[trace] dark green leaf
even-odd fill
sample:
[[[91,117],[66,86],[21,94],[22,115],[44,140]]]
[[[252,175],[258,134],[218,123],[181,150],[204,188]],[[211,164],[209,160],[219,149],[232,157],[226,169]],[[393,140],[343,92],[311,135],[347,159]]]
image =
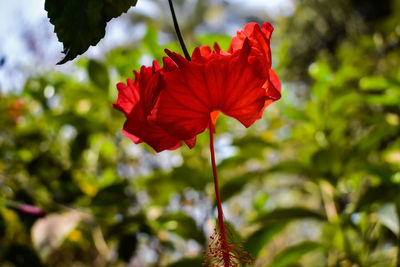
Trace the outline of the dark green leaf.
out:
[[[104,37],[106,24],[111,19],[119,16],[131,7],[136,5],[137,0],[45,0],[45,8],[51,23],[55,26],[55,31],[58,37],[59,41],[63,43],[64,48],[63,52],[66,56],[57,64],[63,64],[79,55],[83,53],[88,49],[90,45],[95,45]]]
[[[369,207],[373,204],[389,202],[393,200],[398,194],[399,189],[398,186],[394,186],[393,184],[381,184],[378,186],[370,187],[360,196],[358,200],[355,204],[355,210],[358,211],[362,210]]]
[[[141,213],[139,213],[135,215],[131,215],[124,217],[123,217],[121,221],[112,225],[109,230],[106,234],[105,237],[106,239],[115,238],[119,238],[119,236],[124,235],[134,234],[137,232],[142,232],[150,234],[153,234],[152,230],[148,224],[145,214]]]
[[[2,251],[3,256],[6,260],[7,261],[11,262],[15,266],[27,267],[30,266],[38,266],[36,267],[44,266],[38,256],[36,252],[30,247],[23,245],[15,244],[10,245],[5,251]]]
[[[108,72],[107,67],[98,61],[94,60],[90,60],[88,64],[88,72],[90,79],[96,86],[105,90],[107,90],[109,85],[109,76]]]
[[[264,225],[272,225],[278,223],[284,223],[300,219],[311,219],[324,220],[325,216],[315,211],[304,208],[286,208],[284,209],[276,209],[271,212],[262,215],[257,218],[256,221],[261,223]]]
[[[257,147],[270,147],[275,148],[278,146],[274,143],[268,142],[258,136],[253,136],[249,135],[249,136],[244,137],[233,141],[232,145],[242,147],[254,146]]]
[[[170,176],[174,184],[175,183],[179,183],[183,185],[183,189],[189,186],[197,190],[203,190],[205,186],[209,180],[209,176],[199,169],[190,167],[186,165],[183,165],[176,168],[174,168]]]
[[[92,198],[91,203],[91,207],[97,211],[101,214],[105,213],[108,208],[108,211],[112,210],[116,211],[121,211],[130,206],[134,200],[134,196],[124,193],[127,183],[125,182],[121,182],[119,183],[115,183],[110,186],[106,187],[101,190]],[[108,207],[105,209],[103,208]]]
[[[313,164],[317,170],[318,170],[323,173],[333,171],[332,169],[338,164],[340,164],[340,159],[338,154],[332,149],[323,149],[319,150],[312,156]]]
[[[307,165],[298,161],[284,161],[272,166],[269,170],[268,168],[267,173],[275,172],[282,173],[290,173],[294,174],[305,175],[309,177],[313,177],[314,174],[312,169]]]
[[[194,266],[202,266],[203,260],[203,258],[201,257],[198,257],[194,258],[189,258],[183,259],[177,262],[171,264],[167,267],[181,267]]]
[[[225,169],[236,167],[246,162],[248,158],[239,153],[239,154],[225,159],[221,161],[218,165],[219,170],[220,169],[224,168]]]
[[[383,183],[387,184],[391,184],[391,178],[393,173],[387,165],[383,165],[366,163],[363,166],[368,173],[375,175],[379,177]]]
[[[265,148],[277,148],[276,144],[263,140],[261,137],[257,136],[245,136],[245,137],[238,139],[234,140],[232,144],[232,145],[237,146],[240,150],[239,156],[243,157],[243,161],[250,158],[262,158]]]
[[[6,227],[6,223],[4,219],[2,214],[0,212],[0,238],[3,238],[6,231],[5,232]],[[1,206],[3,206],[1,202],[0,204]],[[4,207],[2,207],[0,207],[2,208]]]
[[[119,258],[123,259],[125,262],[129,262],[130,259],[133,255],[136,249],[137,245],[137,238],[136,234],[127,234],[129,235],[124,235],[121,237],[120,237],[118,249],[118,254]]]

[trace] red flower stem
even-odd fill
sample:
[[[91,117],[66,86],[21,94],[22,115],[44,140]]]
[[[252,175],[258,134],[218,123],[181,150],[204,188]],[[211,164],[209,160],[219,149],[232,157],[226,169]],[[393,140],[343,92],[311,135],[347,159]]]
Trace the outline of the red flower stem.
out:
[[[191,58],[186,47],[180,30],[175,13],[173,5],[172,0],[168,0],[174,25],[175,31],[176,33],[180,44],[186,59],[190,62]]]
[[[222,251],[223,255],[224,267],[229,267],[230,265],[230,256],[228,243],[226,239],[226,235],[223,218],[223,212],[221,202],[219,189],[217,172],[215,160],[214,144],[213,137],[213,133],[215,132],[215,128],[210,115],[209,125],[210,147],[211,160],[213,172],[214,184],[215,189],[218,214],[218,225],[222,243]]]

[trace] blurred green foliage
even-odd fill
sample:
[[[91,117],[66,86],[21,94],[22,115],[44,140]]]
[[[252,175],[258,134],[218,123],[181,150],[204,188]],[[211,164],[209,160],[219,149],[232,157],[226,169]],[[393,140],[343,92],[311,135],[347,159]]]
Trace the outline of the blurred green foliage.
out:
[[[400,22],[400,3],[396,1],[363,1],[299,0],[293,14],[276,20],[273,41],[273,54],[275,67],[283,83],[283,99],[267,108],[263,118],[247,130],[236,121],[225,117],[218,118],[216,143],[218,166],[225,214],[235,232],[245,240],[244,247],[256,257],[255,266],[395,266],[399,264],[400,166]],[[164,46],[159,45],[157,28],[150,24],[142,41],[136,45],[116,48],[106,54],[103,61],[82,58],[77,62],[75,72],[69,75],[56,72],[43,73],[29,79],[20,94],[9,93],[0,97],[0,262],[5,266],[167,266],[199,266],[215,221],[215,204],[209,159],[207,134],[199,134],[196,148],[155,154],[146,144],[134,145],[120,133],[125,117],[109,106],[116,98],[115,83],[132,76],[132,70],[139,68],[143,54],[161,60]],[[212,45],[216,39],[226,50],[230,37],[208,34],[196,37],[195,43]],[[41,219],[18,208],[18,204],[30,204],[44,209],[47,215]],[[171,43],[167,48],[180,52],[176,43]]]

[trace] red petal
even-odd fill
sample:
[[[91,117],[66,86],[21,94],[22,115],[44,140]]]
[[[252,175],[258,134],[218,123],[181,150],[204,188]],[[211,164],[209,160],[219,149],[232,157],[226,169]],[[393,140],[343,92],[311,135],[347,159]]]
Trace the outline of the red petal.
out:
[[[181,141],[176,139],[169,135],[162,129],[160,127],[149,121],[141,114],[140,108],[139,106],[133,110],[130,116],[128,116],[123,128],[125,135],[129,138],[136,143],[140,143],[142,141],[146,142],[149,145],[157,152],[160,152],[167,149],[171,150],[179,148],[181,145]],[[140,142],[135,141],[135,136]],[[127,133],[130,135],[125,134]]]
[[[138,83],[139,75],[136,71],[134,72],[135,76],[135,81],[134,83],[131,79],[127,79],[127,85],[121,82],[117,84],[117,88],[119,93],[118,96],[117,103],[112,104],[114,108],[115,108],[128,115],[137,103],[139,100],[139,88]]]
[[[151,118],[152,119],[170,134],[176,138],[182,140],[190,139],[202,131],[207,127],[209,110],[208,103],[202,103],[203,99],[199,98],[196,94],[197,89],[194,91],[190,88],[186,82],[185,78],[180,71],[174,71],[166,74],[165,77],[165,81],[166,87],[160,94],[159,100],[155,106]],[[191,84],[196,87],[195,83]],[[201,93],[201,88],[198,92]]]
[[[173,60],[168,57],[163,57],[163,70],[162,70],[164,73],[172,71],[177,69],[177,67]]]
[[[133,142],[136,144],[142,143],[143,141],[138,137],[128,132],[123,129],[122,132],[123,134]]]
[[[267,77],[264,76],[264,72],[260,73],[258,64],[252,64],[247,62],[250,52],[250,47],[248,41],[245,41],[243,47],[240,51],[241,56],[238,58],[237,62],[233,62],[231,69],[231,73],[236,73],[229,81],[228,87],[230,92],[226,97],[224,101],[225,105],[223,109],[221,109],[226,115],[231,116],[239,120],[244,126],[249,127],[255,120],[260,118],[258,114],[265,101],[265,91],[262,87]]]
[[[144,117],[150,114],[153,107],[160,91],[159,80],[159,71],[153,71],[156,69],[160,70],[158,63],[152,67],[146,67],[142,66],[140,74],[141,78],[139,81],[140,94],[141,104],[143,109]]]
[[[154,73],[161,70],[161,68],[157,61],[155,60],[153,60],[152,68],[152,72]]]
[[[196,142],[196,136],[192,138],[184,141],[190,149],[194,147]]]
[[[212,50],[211,49],[209,46],[201,46],[200,49],[201,55],[202,57],[206,57],[212,54]]]
[[[281,95],[281,84],[279,79],[277,75],[273,69],[270,69],[269,75],[269,79],[274,90],[268,92],[267,90],[267,95],[270,97],[275,99],[276,100],[280,99]]]
[[[272,33],[274,29],[272,25],[268,22],[264,22],[264,24],[262,26],[262,31],[264,35],[265,35],[268,40],[271,38]]]
[[[116,104],[112,105],[117,109],[125,113],[127,119],[124,125],[123,130],[124,135],[137,144],[144,141],[158,152],[168,149],[175,149],[181,146],[181,141],[171,136],[156,124],[148,120],[148,116],[151,114],[154,104],[157,102],[158,96],[162,86],[160,81],[160,76],[163,71],[160,67],[157,62],[153,62],[153,66],[149,67],[141,66],[140,74],[135,72],[136,78],[134,83],[129,78],[126,85],[122,83],[118,83],[117,87],[119,91],[119,96]],[[175,64],[169,59],[164,59],[167,69],[172,70],[177,68]],[[191,149],[195,143],[195,137],[185,141]]]
[[[231,45],[228,51],[232,53],[240,49],[242,49],[245,39],[249,39],[252,50],[252,55],[260,59],[262,65],[265,70],[269,69],[271,66],[271,61],[270,40],[273,29],[273,26],[267,22],[262,25],[261,29],[258,23],[250,23],[246,25],[243,31],[238,31],[236,36],[232,38]]]
[[[160,98],[154,108],[152,119],[170,134],[178,139],[188,139],[204,131],[208,125],[211,112],[218,110],[237,119],[248,127],[257,119],[266,99],[265,90],[262,86],[268,77],[259,71],[257,66],[248,61],[251,48],[246,40],[242,49],[231,55],[222,55],[214,53],[209,54],[207,49],[194,49],[195,60],[188,61],[178,54],[166,50],[167,54],[173,59],[178,66],[177,70],[165,74],[165,88],[160,94]]]
[[[260,111],[260,116],[261,116],[265,108],[271,104],[272,103],[280,99],[281,97],[281,84],[279,79],[276,73],[271,69],[270,68],[269,77],[269,81],[267,81],[264,87],[266,88],[266,93],[267,99],[264,104],[264,106],[261,112]]]

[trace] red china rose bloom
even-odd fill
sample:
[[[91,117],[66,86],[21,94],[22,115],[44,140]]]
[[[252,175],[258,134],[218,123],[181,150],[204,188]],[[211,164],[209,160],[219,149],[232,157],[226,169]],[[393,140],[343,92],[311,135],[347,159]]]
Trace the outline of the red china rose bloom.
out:
[[[123,134],[137,144],[144,141],[152,147],[155,151],[160,152],[167,149],[175,149],[181,146],[181,140],[174,138],[156,124],[147,119],[150,114],[162,88],[162,76],[166,73],[177,68],[175,64],[170,59],[165,57],[163,60],[164,67],[162,69],[155,60],[152,67],[148,67],[142,66],[140,72],[134,71],[135,76],[135,80],[127,79],[127,85],[118,82],[117,87],[119,93],[117,102],[112,106],[125,114],[126,120],[123,129]],[[190,148],[194,146],[195,142],[195,136],[186,141]]]
[[[272,102],[280,98],[280,85],[279,80],[271,68],[271,55],[269,42],[273,28],[269,23],[265,23],[261,29],[257,23],[250,23],[232,39],[231,45],[227,52],[221,50],[216,43],[213,50],[207,46],[195,49],[190,62],[178,54],[166,50],[167,55],[176,63],[177,68],[166,73],[163,78],[165,81],[164,86],[149,118],[171,135],[180,140],[188,139],[202,132],[210,125],[210,115],[214,124],[219,111],[238,120],[247,127],[253,124],[255,120],[261,118],[263,110]]]
[[[176,53],[166,50],[169,57],[163,59],[163,69],[154,61],[152,67],[142,66],[140,73],[135,71],[135,80],[127,79],[127,85],[118,82],[117,87],[119,93],[118,100],[113,106],[124,113],[127,119],[123,128],[123,133],[135,143],[145,142],[158,152],[168,149],[175,149],[181,146],[181,141],[184,140],[190,148],[194,146],[196,136],[210,126],[210,122],[214,124],[220,112],[237,119],[247,128],[257,120],[261,118],[263,111],[268,105],[281,97],[280,91],[281,87],[278,77],[271,68],[270,38],[274,28],[266,21],[261,27],[255,23],[250,23],[246,25],[243,31],[238,31],[237,36],[233,37],[229,49],[223,52],[216,43],[213,50],[207,46],[203,46],[194,50],[190,61]]]

